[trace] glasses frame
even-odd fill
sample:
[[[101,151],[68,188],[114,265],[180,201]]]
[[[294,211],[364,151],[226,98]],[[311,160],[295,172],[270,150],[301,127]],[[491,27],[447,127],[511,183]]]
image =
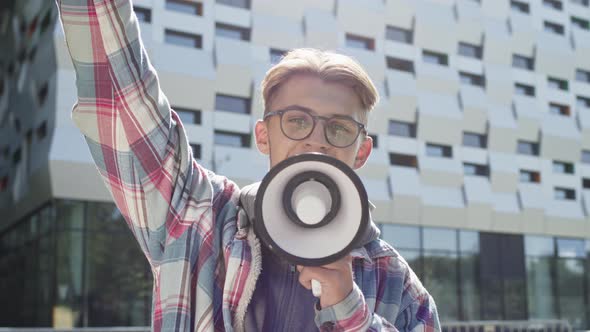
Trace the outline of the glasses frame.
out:
[[[328,121],[335,118],[341,118],[353,121],[357,126],[358,130],[356,135],[350,144],[343,146],[338,146],[334,144],[329,140],[326,129],[326,127],[324,124],[323,131],[325,140],[333,147],[342,148],[346,148],[354,144],[357,140],[361,132],[367,133],[366,126],[349,116],[341,115],[337,115],[329,117],[322,116],[313,114],[312,110],[296,107],[291,108],[287,108],[268,112],[264,115],[263,120],[267,120],[270,116],[279,115],[280,127],[283,134],[288,138],[292,140],[299,141],[307,139],[314,132],[317,122],[320,120]],[[312,118],[313,122],[312,128],[309,133],[305,136],[297,139],[293,138],[286,134],[285,130],[283,128],[283,123],[282,119],[284,114],[288,111],[294,111],[294,110],[306,113]]]

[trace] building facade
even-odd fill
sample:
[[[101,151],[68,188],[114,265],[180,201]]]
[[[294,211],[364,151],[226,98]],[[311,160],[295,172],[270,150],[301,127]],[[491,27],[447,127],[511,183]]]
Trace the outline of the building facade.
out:
[[[183,121],[198,163],[243,185],[260,180],[268,169],[268,160],[254,148],[251,127],[263,114],[260,85],[266,71],[289,49],[306,46],[334,50],[353,56],[365,67],[381,93],[381,100],[369,118],[368,130],[376,145],[367,165],[359,171],[376,210],[373,216],[382,229],[382,236],[402,253],[436,299],[443,321],[564,319],[576,328],[590,329],[590,8],[587,0],[206,0],[136,0],[133,5],[140,21],[142,38],[168,99]],[[0,326],[54,326],[149,325],[151,272],[99,177],[82,136],[69,118],[76,97],[75,76],[53,3],[14,0],[0,6],[2,47],[0,60],[0,292],[11,295],[0,300]]]

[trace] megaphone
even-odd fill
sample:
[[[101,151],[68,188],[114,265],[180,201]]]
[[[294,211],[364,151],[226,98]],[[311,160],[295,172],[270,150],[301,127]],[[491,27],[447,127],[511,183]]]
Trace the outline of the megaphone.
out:
[[[367,193],[358,175],[345,163],[333,157],[316,153],[306,153],[285,159],[272,168],[263,179],[257,192],[255,203],[255,216],[254,231],[263,244],[278,257],[294,265],[311,266],[319,266],[328,264],[338,260],[349,254],[354,249],[361,246],[364,234],[370,226],[369,207]],[[312,289],[316,297],[322,293],[318,283],[312,281]]]

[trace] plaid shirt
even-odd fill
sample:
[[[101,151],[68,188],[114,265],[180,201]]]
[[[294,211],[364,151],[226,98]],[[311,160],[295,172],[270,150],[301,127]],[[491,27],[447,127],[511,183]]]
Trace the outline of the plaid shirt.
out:
[[[202,167],[193,158],[185,131],[176,113],[172,112],[140,40],[138,24],[129,0],[57,0],[68,47],[76,73],[78,100],[73,109],[72,118],[84,135],[100,174],[148,260],[154,276],[152,326],[153,331],[231,331],[244,329],[244,317],[261,269],[260,243],[248,226],[247,215],[239,204],[241,191],[233,182]],[[349,296],[340,303],[316,312],[316,324],[320,330],[355,331],[362,330],[439,331],[439,322],[434,302],[401,256],[380,239],[367,244],[354,262],[355,286]]]

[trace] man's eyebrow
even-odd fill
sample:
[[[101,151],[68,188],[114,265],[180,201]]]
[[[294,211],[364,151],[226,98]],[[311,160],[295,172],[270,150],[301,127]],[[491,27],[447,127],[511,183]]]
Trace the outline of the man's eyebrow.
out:
[[[293,109],[307,111],[315,115],[318,115],[318,113],[312,109],[297,104],[293,104],[285,107],[281,109],[284,110],[291,110]],[[327,117],[326,116],[329,118],[334,117],[348,117],[354,119],[354,117],[348,115],[336,114],[328,114],[323,117]]]

